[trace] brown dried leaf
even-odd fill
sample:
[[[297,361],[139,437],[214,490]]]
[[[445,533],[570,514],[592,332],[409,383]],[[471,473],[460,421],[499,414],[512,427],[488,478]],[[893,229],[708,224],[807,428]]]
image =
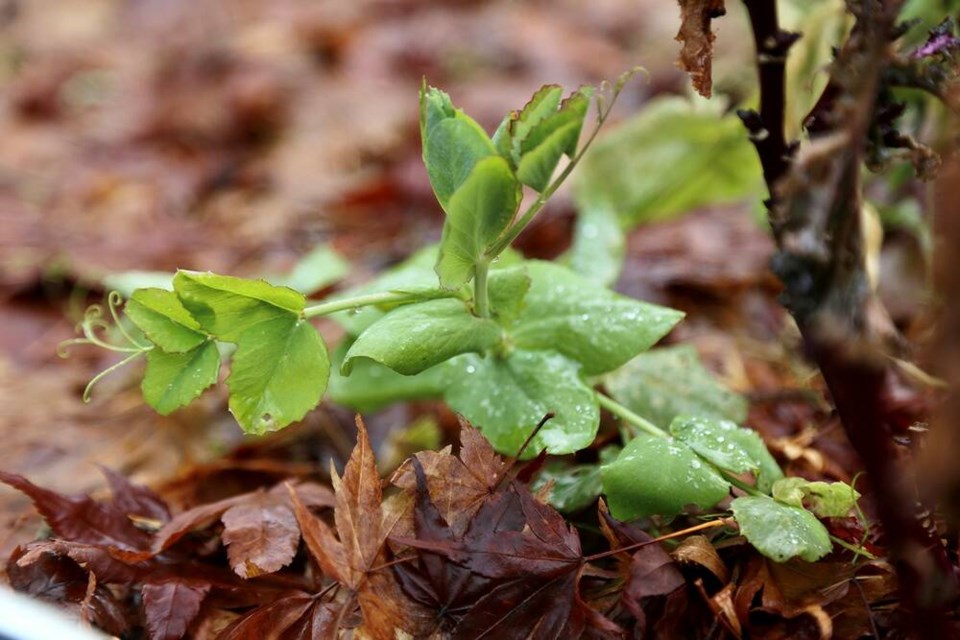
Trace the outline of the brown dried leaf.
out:
[[[456,535],[462,535],[485,499],[489,497],[503,477],[506,464],[480,432],[466,423],[461,424],[461,447],[459,458],[451,455],[449,447],[438,452],[428,451],[420,452],[415,456],[424,469],[431,500],[436,506],[444,520]],[[417,489],[417,482],[410,459],[400,466],[391,478],[391,482],[413,494]]]
[[[201,505],[178,514],[158,531],[152,543],[152,549],[154,553],[160,553],[168,549],[187,534],[194,530],[204,528],[214,523],[230,508],[241,503],[248,498],[249,494],[236,495],[213,503]]]
[[[682,43],[682,48],[677,62],[678,66],[689,74],[694,87],[702,96],[710,98],[712,91],[712,49],[715,36],[711,30],[711,20],[723,16],[726,12],[723,0],[679,0],[681,11],[681,27],[675,39]]]
[[[26,494],[57,535],[67,540],[96,545],[114,546],[121,549],[134,550],[146,549],[149,545],[149,535],[135,527],[125,511],[112,501],[98,502],[86,495],[67,496],[35,485],[20,475],[0,471],[0,481]]]
[[[233,623],[219,636],[218,640],[248,640],[254,638],[258,640],[331,640],[337,638],[337,624],[340,605],[320,601],[316,596],[303,593],[296,593],[257,608]]]
[[[411,597],[435,610],[437,622],[455,638],[495,637],[500,638],[541,638],[580,637],[589,619],[594,627],[601,627],[579,595],[579,582],[584,563],[578,535],[554,509],[536,501],[525,486],[513,482],[507,489],[487,496],[461,537],[445,523],[439,510],[429,497],[426,473],[419,460],[412,463],[417,483],[415,518],[417,539],[394,539],[417,549],[418,565],[405,564],[395,567],[395,573]]]
[[[79,617],[87,619],[98,627],[115,636],[124,635],[131,626],[129,612],[124,608],[110,589],[103,585],[91,582],[90,575],[74,560],[65,556],[46,553],[33,562],[21,566],[18,561],[23,557],[24,549],[18,547],[11,556],[6,567],[6,571],[10,586],[15,590],[40,599],[59,604],[72,611]],[[89,594],[87,589],[92,585],[94,589]]]
[[[311,513],[300,498],[297,489],[289,487],[290,493],[295,515],[309,552],[319,565],[323,574],[339,582],[343,583],[349,571],[343,546],[336,538],[326,523]]]
[[[234,572],[242,578],[249,578],[266,573],[273,573],[291,562],[296,554],[300,539],[300,531],[296,517],[291,509],[289,496],[269,493],[261,490],[249,496],[242,502],[232,506],[220,516],[224,526],[222,541],[227,546],[229,562]]]
[[[211,588],[210,583],[194,580],[171,578],[154,581],[147,581],[143,586],[141,592],[147,632],[150,640],[176,640],[185,636],[191,624],[198,615],[201,605]]]
[[[727,568],[714,547],[705,536],[693,535],[684,539],[672,554],[677,561],[683,563],[693,563],[704,567],[718,579],[721,585],[725,585],[729,578]]]

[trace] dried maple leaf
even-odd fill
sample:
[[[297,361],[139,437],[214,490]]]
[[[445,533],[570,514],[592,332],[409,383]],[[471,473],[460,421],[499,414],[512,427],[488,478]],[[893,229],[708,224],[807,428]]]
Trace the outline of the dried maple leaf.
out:
[[[682,43],[682,48],[677,62],[678,66],[690,75],[694,87],[703,97],[710,97],[712,93],[712,49],[715,36],[711,30],[711,20],[723,16],[726,12],[723,0],[679,0],[681,11],[681,26],[675,39]]]
[[[427,451],[418,453],[415,457],[423,467],[431,500],[448,526],[458,535],[462,534],[483,503],[494,491],[504,476],[506,465],[479,431],[465,423],[461,423],[461,447],[459,457],[452,456],[448,447],[439,452]],[[418,489],[411,458],[398,468],[391,478],[392,483],[412,494]]]
[[[411,463],[418,483],[414,518],[417,538],[394,538],[395,542],[414,547],[418,554],[418,564],[405,563],[395,566],[395,572],[411,597],[434,608],[438,624],[448,629],[452,638],[578,638],[586,628],[587,620],[598,617],[579,596],[579,581],[584,565],[579,536],[555,510],[536,501],[526,487],[514,482],[502,491],[487,496],[461,536],[445,522],[429,494],[426,473],[418,459]]]
[[[334,518],[336,535],[325,522],[310,513],[295,489],[290,489],[294,510],[309,552],[326,575],[340,583],[348,593],[346,601],[341,602],[338,617],[359,605],[363,618],[361,633],[373,638],[393,639],[397,628],[416,635],[423,629],[422,611],[401,592],[390,572],[380,567],[390,561],[385,543],[400,515],[399,511],[385,512],[382,506],[382,490],[375,459],[364,424],[357,418],[358,435],[355,447],[341,477],[332,468],[331,475],[335,495]]]

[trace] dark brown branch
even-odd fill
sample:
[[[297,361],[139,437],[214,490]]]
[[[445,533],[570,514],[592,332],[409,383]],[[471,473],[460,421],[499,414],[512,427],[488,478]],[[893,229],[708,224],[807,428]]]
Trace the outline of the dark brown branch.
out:
[[[789,165],[789,157],[796,145],[788,145],[785,136],[784,117],[785,109],[785,64],[788,51],[801,35],[779,29],[776,3],[768,0],[744,0],[749,12],[754,39],[760,84],[763,88],[760,99],[760,111],[742,110],[738,112],[745,125],[756,148],[762,165],[765,181],[768,186],[777,183],[785,174]],[[776,195],[771,191],[771,201]]]
[[[923,638],[950,638],[946,614],[948,605],[955,597],[956,586],[945,550],[937,534],[918,520],[912,475],[898,463],[893,438],[889,387],[892,374],[887,355],[898,344],[895,331],[867,278],[860,217],[862,203],[860,170],[881,76],[893,59],[891,45],[899,3],[894,0],[885,5],[875,0],[851,0],[848,5],[858,22],[832,68],[829,84],[806,122],[812,141],[799,151],[784,139],[784,66],[786,53],[798,36],[780,30],[774,0],[745,0],[754,34],[761,97],[760,112],[740,113],[759,155],[771,197],[767,203],[778,250],[773,266],[784,285],[784,302],[797,322],[809,354],[819,366],[846,433],[864,464],[901,583],[902,602],[913,613],[909,618],[912,633]]]

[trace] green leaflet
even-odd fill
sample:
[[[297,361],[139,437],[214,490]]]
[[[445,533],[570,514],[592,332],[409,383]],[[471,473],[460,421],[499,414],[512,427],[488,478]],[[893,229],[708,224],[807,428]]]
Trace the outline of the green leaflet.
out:
[[[495,283],[488,287],[490,303],[494,317],[505,327],[512,325],[519,316],[526,305],[526,297],[531,285],[531,280],[525,267],[521,265],[513,268],[507,268],[494,271],[490,276]]]
[[[154,348],[147,353],[147,365],[141,388],[144,398],[149,405],[162,415],[167,415],[180,407],[187,405],[200,395],[203,390],[216,382],[220,364],[220,356],[215,341],[206,341],[191,350],[177,353],[167,353],[158,348]]]
[[[516,349],[504,358],[490,356],[483,358],[471,355],[458,360],[458,370],[445,394],[446,402],[455,410],[480,429],[497,450],[506,454],[515,454],[538,422],[549,412],[555,412],[555,417],[546,423],[523,454],[527,458],[537,455],[544,447],[550,454],[567,454],[586,447],[594,440],[599,423],[599,410],[594,391],[580,379],[578,364],[556,353],[543,351],[534,352]]]
[[[603,485],[612,516],[626,521],[649,515],[676,515],[689,505],[710,508],[728,495],[730,485],[713,466],[703,460],[689,447],[673,439],[649,435],[641,435],[628,443],[615,461],[602,467]]]
[[[735,499],[731,504],[731,509],[743,535],[755,548],[766,556],[778,562],[783,562],[794,557],[799,557],[809,562],[817,561],[831,551],[832,547],[829,534],[823,524],[818,521],[814,515],[805,509],[781,503],[767,496],[749,496]]]
[[[719,384],[711,373],[703,367],[694,347],[689,344],[655,349],[634,358],[621,368],[606,375],[603,380],[605,388],[615,400],[662,428],[667,428],[679,414],[743,422],[747,414],[747,403],[742,397]]]
[[[435,88],[424,86],[421,91],[421,133],[423,148],[423,158],[433,190],[442,207],[449,213],[449,201],[473,172],[475,165],[482,159],[497,154],[495,147],[480,125],[460,110],[454,108],[447,94]]]
[[[436,270],[443,288],[456,289],[470,281],[474,274],[478,261],[491,259],[485,253],[510,224],[520,203],[521,190],[506,161],[497,155],[478,160],[466,179],[451,196],[445,208],[447,216],[443,231]]]
[[[769,493],[774,483],[783,477],[783,473],[757,432],[741,427],[727,420],[697,417],[681,416],[673,420],[669,430],[672,435],[686,444],[704,459],[722,469],[735,473],[751,472],[757,476],[757,488],[764,493]]]
[[[573,513],[591,506],[603,492],[601,466],[615,459],[619,452],[619,447],[609,446],[599,451],[600,463],[570,465],[566,461],[556,460],[547,463],[543,470],[539,473],[531,488],[537,491],[552,481],[553,486],[547,502],[562,513]]]
[[[499,153],[510,162],[511,167],[516,168],[521,158],[521,145],[533,129],[551,114],[556,112],[562,98],[562,88],[558,85],[543,85],[520,111],[513,111],[507,115],[493,136],[493,142]]]
[[[590,209],[580,211],[575,221],[573,243],[566,257],[566,262],[573,271],[601,286],[612,286],[616,281],[622,269],[626,250],[626,238],[615,211],[607,207],[596,206]]]
[[[273,286],[263,280],[250,280],[207,273],[178,271],[174,279],[174,289],[184,306],[206,331],[223,341],[237,342],[243,333],[258,324],[283,319],[295,321],[306,305],[304,295],[289,288]]]
[[[584,375],[596,375],[619,367],[638,353],[647,349],[665,335],[684,316],[681,312],[632,299],[602,288],[561,266],[549,262],[529,261],[523,267],[532,281],[522,309],[509,330],[510,337],[518,347],[531,350],[553,349],[581,363]],[[495,298],[512,275],[509,268],[491,274],[490,283],[491,298]]]
[[[561,157],[565,154],[572,157],[575,153],[592,92],[589,88],[582,88],[560,103],[561,87],[554,85],[546,85],[540,89],[520,112],[513,112],[505,119],[494,136],[494,144],[501,155],[509,160],[521,182],[541,193],[548,185]]]
[[[279,316],[258,323],[248,329],[239,337],[228,381],[230,410],[246,432],[259,434],[278,429],[303,418],[306,413],[318,404],[327,385],[330,365],[325,347],[317,331],[309,322],[289,316]]]
[[[582,213],[598,207],[618,212],[622,229],[627,230],[641,223],[669,218],[689,211],[698,206],[735,201],[754,193],[763,183],[756,155],[739,119],[711,103],[693,102],[686,98],[670,97],[651,100],[641,112],[598,141],[579,167],[575,185],[575,199]]]
[[[804,500],[809,504],[809,510],[819,517],[845,517],[856,505],[857,501],[862,495],[852,487],[844,482],[836,482],[810,481],[797,477],[781,478],[772,485],[772,495],[774,499],[782,503],[798,507],[804,507]]]
[[[136,326],[145,334],[147,338],[162,350],[168,353],[183,353],[194,349],[206,341],[207,337],[200,329],[200,325],[190,314],[173,291],[157,288],[137,289],[126,303],[124,312]]]
[[[331,355],[332,363],[331,374],[327,392],[330,400],[364,413],[375,411],[389,404],[402,401],[441,397],[448,383],[451,365],[446,363],[435,366],[415,375],[405,375],[398,373],[387,367],[367,358],[358,358],[353,361],[350,376],[340,375],[340,368],[347,351],[351,345],[345,341],[337,347]]]
[[[458,355],[469,352],[480,353],[501,341],[501,329],[498,323],[472,315],[463,302],[455,299],[438,299],[400,307],[388,313],[359,336],[346,354],[341,370],[344,375],[349,375],[355,358],[369,358],[405,375],[415,374]]]

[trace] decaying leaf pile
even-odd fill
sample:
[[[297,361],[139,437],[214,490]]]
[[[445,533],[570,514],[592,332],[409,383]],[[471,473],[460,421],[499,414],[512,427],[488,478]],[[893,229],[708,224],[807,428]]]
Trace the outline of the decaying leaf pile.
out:
[[[83,619],[113,635],[168,640],[179,638],[338,638],[346,631],[363,638],[394,638],[399,630],[414,637],[452,638],[709,637],[723,629],[738,638],[749,623],[754,637],[853,637],[880,624],[865,605],[893,593],[893,576],[884,562],[851,564],[847,561],[775,564],[751,552],[727,526],[714,526],[669,545],[611,517],[601,500],[595,522],[575,527],[544,501],[549,485],[534,493],[527,482],[543,459],[521,465],[501,459],[477,430],[463,424],[459,453],[424,451],[407,460],[383,483],[364,424],[358,419],[357,443],[341,475],[331,470],[332,490],[314,482],[286,482],[198,506],[173,516],[157,494],[104,469],[114,495],[107,500],[62,495],[36,486],[20,476],[4,473],[0,479],[30,496],[49,524],[51,536],[16,549],[6,569],[13,588],[75,610]]]

